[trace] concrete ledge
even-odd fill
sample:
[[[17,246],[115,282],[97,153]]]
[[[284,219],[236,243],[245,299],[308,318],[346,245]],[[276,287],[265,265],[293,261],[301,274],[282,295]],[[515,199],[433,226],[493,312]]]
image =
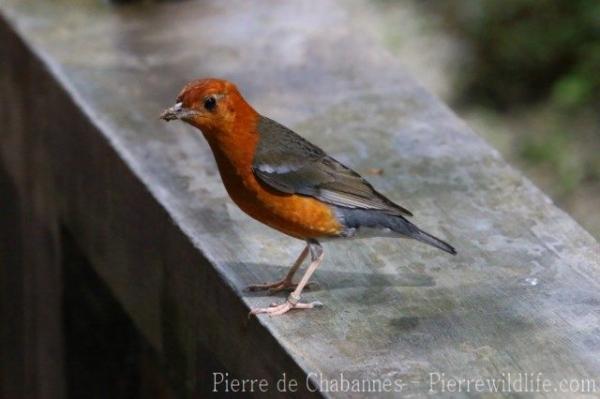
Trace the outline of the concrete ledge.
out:
[[[299,396],[348,397],[348,392],[307,392],[306,380],[317,385],[343,377],[363,381],[400,381],[404,395],[428,398],[432,374],[468,378],[502,378],[503,373],[539,373],[555,383],[565,378],[598,378],[600,344],[600,250],[597,242],[504,161],[444,106],[409,79],[380,45],[362,32],[356,4],[330,2],[260,3],[183,2],[114,6],[90,0],[76,3],[7,0],[1,5],[0,41],[0,119],[4,125],[0,150],[3,191],[14,201],[12,222],[1,229],[18,228],[18,247],[8,261],[19,270],[4,268],[2,314],[5,349],[19,365],[14,371],[4,362],[2,383],[6,397],[61,397],[66,389],[61,382],[61,229],[67,230],[157,355],[177,396],[203,396],[213,371],[227,371],[240,378],[268,379],[270,396],[279,397],[275,384],[283,374],[300,382]],[[369,179],[377,188],[415,213],[417,224],[450,240],[460,252],[454,259],[413,242],[382,240],[327,244],[325,263],[315,276],[321,288],[305,296],[325,303],[324,309],[272,319],[246,317],[249,307],[268,304],[272,299],[242,292],[244,286],[281,276],[303,244],[263,227],[242,214],[226,196],[207,145],[187,126],[159,123],[157,115],[188,79],[203,76],[219,76],[235,81],[259,111],[288,125],[363,173],[374,167],[385,171]],[[12,299],[19,315],[8,315]],[[23,332],[22,339],[8,339],[18,331]]]

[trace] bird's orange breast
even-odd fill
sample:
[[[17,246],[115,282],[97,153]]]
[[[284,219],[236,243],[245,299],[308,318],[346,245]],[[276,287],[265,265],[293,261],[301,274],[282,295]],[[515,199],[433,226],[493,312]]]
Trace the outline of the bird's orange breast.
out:
[[[235,203],[246,213],[257,220],[288,235],[301,239],[337,236],[342,231],[342,227],[330,206],[311,197],[282,193],[270,188],[256,178],[252,169],[252,161],[258,138],[244,130],[230,137],[223,135],[218,138],[206,136],[216,159],[222,179],[228,193]]]

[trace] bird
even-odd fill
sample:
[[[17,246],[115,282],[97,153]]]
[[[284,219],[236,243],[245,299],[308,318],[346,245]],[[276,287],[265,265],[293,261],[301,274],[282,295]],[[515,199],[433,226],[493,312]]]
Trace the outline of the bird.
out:
[[[457,252],[451,245],[424,231],[408,220],[413,213],[382,195],[363,177],[287,127],[258,113],[243,97],[234,83],[223,79],[208,78],[191,81],[183,87],[172,106],[164,110],[160,116],[164,121],[180,120],[200,130],[212,151],[223,183],[231,199],[249,216],[282,233],[304,241],[306,245],[286,275],[277,282],[248,286],[251,291],[267,290],[271,293],[282,291],[291,291],[284,302],[266,307],[251,309],[249,315],[266,314],[273,316],[281,315],[293,309],[309,309],[323,305],[317,301],[308,303],[301,301],[301,294],[325,256],[321,241],[376,237],[412,238],[453,255]],[[309,255],[310,263],[298,283],[293,283],[293,277]]]

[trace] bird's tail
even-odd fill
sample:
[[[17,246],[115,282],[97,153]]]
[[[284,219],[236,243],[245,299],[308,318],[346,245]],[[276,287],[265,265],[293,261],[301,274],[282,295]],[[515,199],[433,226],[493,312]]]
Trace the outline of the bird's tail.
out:
[[[422,230],[402,216],[395,216],[388,225],[394,231],[403,235],[417,240],[442,250],[453,255],[457,253],[454,247],[438,238]]]
[[[415,226],[416,230],[409,235],[412,238],[435,247],[456,256],[457,253],[454,247],[449,244],[426,232],[421,230]]]
[[[391,215],[381,212],[371,210],[343,208],[339,207],[336,209],[346,227],[357,230],[356,235],[371,236],[382,236],[405,237],[412,238],[442,250],[453,255],[457,253],[455,249],[447,243],[422,230],[402,216],[398,215]],[[363,231],[366,227],[367,231]]]
[[[387,219],[388,227],[394,231],[403,235],[417,240],[442,250],[455,256],[457,253],[454,247],[438,238],[422,230],[402,216],[395,216],[397,217]]]

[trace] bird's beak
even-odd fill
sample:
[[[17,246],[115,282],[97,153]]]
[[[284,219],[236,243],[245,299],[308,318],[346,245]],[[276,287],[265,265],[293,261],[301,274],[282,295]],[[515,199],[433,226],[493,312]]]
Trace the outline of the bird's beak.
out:
[[[179,119],[185,119],[192,116],[196,113],[195,111],[184,107],[182,103],[178,102],[173,106],[163,111],[159,118],[168,121]]]

